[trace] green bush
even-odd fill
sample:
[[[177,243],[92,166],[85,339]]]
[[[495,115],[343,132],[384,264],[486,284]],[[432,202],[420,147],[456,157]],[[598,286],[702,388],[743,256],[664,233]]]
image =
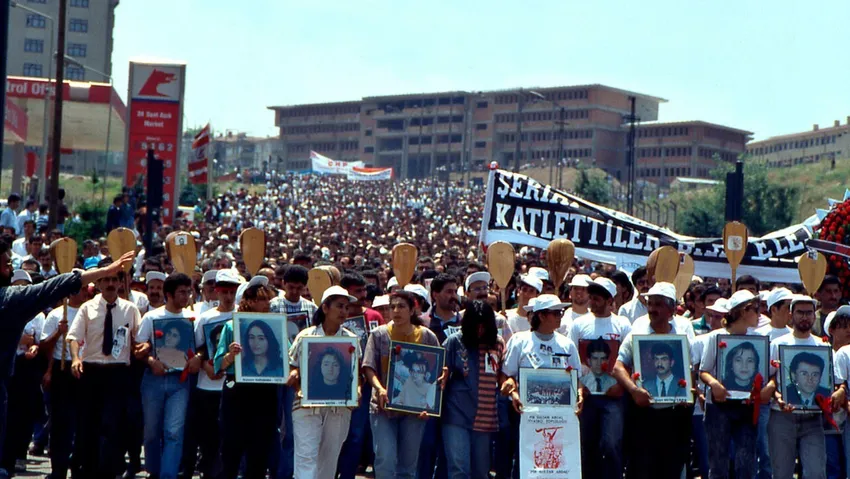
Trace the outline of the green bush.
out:
[[[65,228],[65,234],[76,241],[80,252],[84,241],[90,239],[95,239],[107,235],[105,230],[108,205],[101,204],[90,202],[83,202],[76,205],[75,210],[79,215],[79,221],[69,218],[66,223]]]

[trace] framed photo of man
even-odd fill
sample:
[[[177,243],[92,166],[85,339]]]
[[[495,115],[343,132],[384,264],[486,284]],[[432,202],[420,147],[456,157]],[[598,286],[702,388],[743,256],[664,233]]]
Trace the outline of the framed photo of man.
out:
[[[567,371],[563,369],[539,368],[520,368],[519,376],[520,382],[519,389],[520,399],[524,407],[533,406],[555,406],[574,407],[577,395],[577,375],[575,370]]]
[[[311,319],[306,311],[299,312],[286,314],[286,328],[289,344],[293,343],[296,336],[310,324]]]
[[[829,400],[833,390],[834,381],[833,374],[832,352],[830,346],[779,345],[779,352],[780,367],[778,372],[780,393],[784,402],[799,410],[821,410],[816,400],[819,395]]]
[[[167,371],[182,371],[194,347],[194,333],[192,320],[185,318],[164,318],[153,320],[154,337],[152,343],[154,357],[163,363]]]
[[[750,397],[755,379],[759,373],[765,382],[768,377],[769,355],[769,337],[758,335],[717,335],[716,375],[718,379],[726,389],[730,399],[739,400],[745,400]]]
[[[387,409],[417,414],[424,411],[430,416],[441,416],[442,391],[437,382],[445,363],[445,350],[440,347],[423,345],[403,342],[391,341],[390,346],[390,357],[387,385],[389,397]]]
[[[685,335],[655,334],[651,335],[632,335],[635,357],[635,371],[638,375],[640,386],[647,390],[652,398],[652,403],[693,403],[689,342]]]
[[[262,383],[285,384],[289,373],[288,355],[289,343],[287,333],[287,316],[282,314],[254,313],[237,313],[233,316],[233,330],[234,338],[242,347],[242,352],[236,356],[234,365],[235,369],[236,383]]]
[[[301,350],[300,360],[302,407],[356,407],[358,403],[357,393],[358,377],[358,362],[355,356],[357,339],[349,337],[304,336],[301,340]]]
[[[210,323],[205,323],[203,326],[204,337],[210,357],[214,357],[216,350],[218,346],[222,331],[227,320],[222,320]]]
[[[360,342],[361,350],[365,350],[368,337],[364,316],[355,316],[357,317],[352,317],[343,322],[342,326],[355,334]]]
[[[600,338],[593,340],[580,340],[578,346],[582,366],[578,382],[593,395],[605,395],[609,388],[616,384],[616,380],[612,375],[613,367],[616,362],[620,341]]]

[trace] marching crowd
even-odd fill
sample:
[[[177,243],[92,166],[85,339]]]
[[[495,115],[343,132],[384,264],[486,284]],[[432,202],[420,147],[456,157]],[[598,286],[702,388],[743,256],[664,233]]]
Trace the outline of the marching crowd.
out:
[[[85,242],[75,272],[58,275],[45,245],[63,233],[40,230],[33,219],[0,226],[0,287],[0,312],[5,318],[0,353],[1,388],[8,395],[1,465],[8,477],[25,467],[26,453],[49,452],[52,479],[137,477],[182,478],[351,478],[371,466],[376,478],[517,478],[520,472],[521,371],[551,367],[582,375],[574,407],[580,421],[582,476],[589,478],[679,478],[690,474],[713,478],[792,478],[798,471],[807,479],[847,477],[847,381],[850,365],[850,307],[841,307],[841,281],[828,275],[817,291],[806,292],[800,285],[763,284],[749,275],[730,281],[695,277],[681,301],[674,285],[655,280],[653,269],[639,268],[630,274],[599,264],[576,260],[559,289],[548,275],[542,251],[522,247],[517,254],[515,274],[506,289],[497,288],[481,259],[477,237],[482,205],[473,189],[451,188],[449,197],[431,201],[436,191],[429,182],[355,182],[311,175],[286,177],[259,194],[227,193],[199,208],[195,218],[157,226],[150,252],[139,241],[135,253],[113,259],[103,238]],[[359,365],[358,407],[302,407],[301,342],[308,336],[357,336],[342,323],[361,315],[369,339],[354,353]],[[444,347],[446,367],[428,381],[443,391],[440,417],[389,410],[391,341]],[[235,312],[308,314],[309,322],[296,324],[285,352],[259,326],[248,344],[234,334],[232,317]],[[198,248],[198,266],[191,276],[174,271],[162,243],[175,228],[192,233]],[[286,385],[236,382],[234,363],[251,355],[255,367],[275,371],[281,358],[290,364]],[[266,232],[266,259],[257,274],[251,277],[240,252],[238,233],[251,226]],[[393,274],[391,248],[400,241],[414,243],[420,252],[413,280],[402,288]],[[155,354],[150,344],[163,333],[176,343],[188,335],[192,346],[179,372],[165,366],[176,358]],[[746,348],[729,348],[730,365],[719,358],[726,336],[764,336],[769,343],[768,358]],[[687,345],[681,357],[668,348],[638,349],[635,338],[678,334]],[[328,268],[335,284],[313,299],[307,287],[309,268]],[[191,318],[194,332],[154,330],[153,321],[168,318]],[[787,365],[780,355],[781,346],[819,346],[829,354],[800,353]],[[205,337],[204,325],[222,323],[217,342]],[[637,363],[650,360],[652,379],[635,374]],[[142,234],[143,205],[136,205],[132,226]],[[410,365],[410,376],[421,384],[427,368]],[[683,387],[675,370],[691,376],[693,390]],[[656,402],[656,397],[690,397],[691,401]],[[834,375],[833,390],[824,389],[821,377]],[[127,196],[114,199],[116,209],[135,201]],[[791,375],[792,387],[781,388],[784,373]],[[768,376],[753,373],[768,361]]]

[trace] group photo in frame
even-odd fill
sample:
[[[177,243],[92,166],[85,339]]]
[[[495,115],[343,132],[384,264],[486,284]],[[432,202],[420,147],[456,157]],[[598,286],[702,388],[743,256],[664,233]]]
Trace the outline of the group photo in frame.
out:
[[[779,345],[779,355],[780,367],[778,371],[780,393],[784,402],[799,410],[820,410],[816,397],[820,395],[829,400],[833,391],[834,383],[833,373],[832,350],[828,345],[821,346],[801,345]]]
[[[218,346],[222,332],[227,320],[221,320],[210,323],[205,323],[203,326],[203,330],[204,338],[210,358],[214,356]]]
[[[192,321],[187,318],[164,318],[152,320],[152,325],[154,332],[152,343],[154,357],[164,365],[167,371],[182,371],[190,355],[190,351],[194,349],[194,330]]]
[[[311,323],[311,319],[309,315],[306,311],[301,311],[299,312],[286,314],[286,330],[289,344],[292,344],[299,332],[305,329]]]
[[[614,366],[616,362],[621,341],[599,338],[594,340],[580,340],[578,346],[582,366],[578,382],[593,395],[605,395],[609,388],[615,385],[617,381],[612,375]]]
[[[745,400],[750,398],[757,373],[761,375],[764,381],[768,379],[769,356],[769,337],[758,335],[718,335],[716,339],[717,348],[716,361],[716,370],[717,378],[727,390],[729,400]]]
[[[304,336],[301,340],[300,368],[301,378],[301,405],[307,407],[356,407],[359,403],[357,395],[358,381],[358,363],[356,355],[357,338],[330,336]]]
[[[242,347],[242,353],[237,355],[234,363],[236,383],[262,383],[285,384],[289,373],[287,323],[287,316],[282,314],[256,313],[242,313],[236,312],[233,318],[233,330],[234,338]]]
[[[640,386],[650,394],[652,403],[693,403],[693,398],[689,343],[686,335],[658,334],[649,335],[632,335],[633,347],[635,357],[634,366]]]
[[[545,368],[521,368],[519,373],[520,383],[519,387],[520,399],[524,407],[535,406],[570,407],[574,407],[577,399],[577,375],[575,370],[567,371],[563,369]]]
[[[417,414],[424,411],[430,416],[440,416],[442,403],[442,391],[437,381],[440,376],[445,363],[445,350],[441,347],[394,341],[390,341],[390,357],[387,386],[389,400],[386,409]]]

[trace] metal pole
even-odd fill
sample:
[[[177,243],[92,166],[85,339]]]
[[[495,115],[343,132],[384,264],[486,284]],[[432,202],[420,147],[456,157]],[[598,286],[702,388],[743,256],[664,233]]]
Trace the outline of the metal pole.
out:
[[[51,83],[51,79],[53,75],[53,65],[51,55],[55,48],[54,44],[55,24],[53,18],[49,18],[51,23],[50,40],[50,44],[48,50],[48,86],[45,90],[43,114],[43,123],[42,148],[38,174],[38,184],[37,199],[39,203],[44,201],[47,181],[46,174],[47,154],[49,146],[49,129],[51,124],[50,111],[50,93],[52,85],[55,98],[56,87],[55,83]]]
[[[61,156],[62,115],[63,97],[64,67],[67,0],[59,0],[58,35],[56,65],[56,92],[54,106],[52,157],[53,161],[51,169],[50,186],[50,199],[48,231],[52,231],[57,226],[60,164]]]
[[[8,38],[10,18],[10,3],[3,0],[0,4],[0,51],[4,60],[0,62],[0,73],[3,79],[3,86],[7,81],[7,74],[6,61],[8,49]],[[6,88],[4,87],[0,96],[0,104],[3,108],[0,118],[2,121],[1,131],[5,131],[5,114]],[[0,145],[0,185],[2,185],[2,175],[3,149]]]
[[[101,202],[105,205],[106,184],[110,149],[112,109],[111,100],[111,95],[113,82],[110,76],[109,81],[110,89],[109,93],[107,126],[106,141],[104,163],[101,179],[102,183],[102,197]]]
[[[516,122],[516,131],[515,148],[514,165],[513,172],[520,172],[521,137],[522,133],[522,117],[524,98],[524,92],[520,89],[518,93],[518,102]]]
[[[424,97],[421,101],[420,106],[419,129],[418,136],[417,161],[417,164],[421,166],[422,136],[423,121],[425,108],[424,104],[425,100]]]
[[[627,208],[627,212],[630,216],[634,214],[635,159],[635,139],[636,133],[635,124],[636,118],[635,114],[636,98],[632,95],[630,98],[630,127],[628,135],[628,155],[627,159],[628,173],[628,187]]]
[[[453,95],[450,99],[449,124],[448,135],[448,145],[446,162],[445,166],[447,178],[445,184],[445,198],[446,210],[448,213],[450,200],[449,201],[450,185],[450,179],[451,168],[450,170],[452,147],[452,137],[453,115]]]
[[[564,165],[560,164],[563,160],[564,154],[564,135],[566,123],[564,119],[565,115],[565,108],[561,106],[559,113],[559,137],[558,156],[557,160],[559,165],[558,168],[559,176],[558,185],[559,189],[563,189],[563,171]]]

